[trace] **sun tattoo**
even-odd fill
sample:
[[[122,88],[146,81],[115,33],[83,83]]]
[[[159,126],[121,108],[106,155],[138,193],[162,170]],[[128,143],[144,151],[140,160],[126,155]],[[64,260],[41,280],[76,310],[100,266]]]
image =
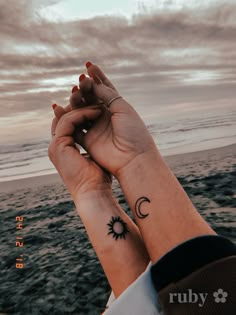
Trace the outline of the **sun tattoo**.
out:
[[[119,217],[112,217],[112,218],[108,224],[107,225],[109,226],[109,230],[108,235],[112,234],[112,235],[115,240],[122,239],[122,238],[124,239],[126,238],[126,234],[130,231],[127,228],[127,224]]]

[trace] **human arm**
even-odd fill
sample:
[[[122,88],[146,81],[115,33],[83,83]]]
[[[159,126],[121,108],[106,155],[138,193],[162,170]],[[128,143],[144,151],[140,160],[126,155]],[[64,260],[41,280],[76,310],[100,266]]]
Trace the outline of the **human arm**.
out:
[[[137,157],[123,168],[118,174],[118,179],[128,202],[133,212],[150,256],[151,260],[155,262],[166,253],[174,247],[187,240],[197,236],[208,234],[216,234],[203,219],[197,211],[180,184],[158,151],[154,149],[153,152],[145,153]]]
[[[156,288],[161,309],[166,314],[198,314],[200,310],[205,314],[233,314],[235,269],[235,248],[232,243],[219,237],[215,233],[200,216],[155,146],[149,141],[150,137],[147,137],[147,129],[143,129],[138,117],[127,102],[118,99],[109,107],[110,117],[106,111],[102,122],[102,116],[100,121],[88,135],[87,144],[91,145],[87,147],[89,154],[94,154],[94,158],[99,160],[102,165],[115,174],[118,179],[129,202],[140,228],[150,255],[154,263],[151,269],[152,281]],[[117,96],[116,91],[107,89],[104,85],[111,86],[101,73],[103,85],[95,85],[94,91],[106,105],[111,99]],[[220,304],[214,299],[219,288],[223,288],[228,297],[226,303]],[[198,293],[199,303],[183,302],[184,296],[191,291],[195,297]],[[110,158],[108,162],[104,160],[99,147],[103,148],[103,155],[110,151]],[[92,138],[96,136],[96,142],[92,144]],[[112,154],[120,157],[114,160]],[[91,132],[96,130],[96,135]]]
[[[133,222],[125,213],[121,208],[115,198],[108,192],[101,193],[94,192],[82,197],[78,194],[74,199],[77,211],[85,227],[90,240],[100,261],[115,296],[118,297],[130,284],[134,282],[145,269],[149,263],[149,259],[137,226]]]
[[[112,195],[110,175],[102,170],[92,159],[83,157],[76,146],[73,136],[76,129],[87,121],[95,121],[100,116],[101,112],[97,106],[75,110],[64,114],[62,107],[57,106],[55,109],[58,115],[58,119],[54,119],[52,127],[52,134],[55,134],[52,139],[49,149],[49,157],[57,169],[69,191],[75,203],[78,212],[84,224],[89,237],[98,256],[115,295],[117,298],[145,269],[149,260],[147,253],[139,232],[136,226],[122,210]],[[120,218],[121,222],[114,228],[118,235],[117,241],[114,237],[114,233],[109,234],[112,217]],[[58,113],[61,113],[60,118]]]
[[[161,156],[149,132],[140,117],[130,104],[120,97],[110,104],[109,110],[105,110],[94,126],[88,132],[83,144],[85,148],[94,159],[103,167],[116,176],[120,183],[123,191],[135,217],[150,256],[153,262],[157,261],[158,259],[173,247],[193,237],[208,234],[216,234],[208,225],[199,214],[193,205],[176,178]],[[106,104],[112,99],[119,95],[103,72],[97,66],[93,65],[88,68],[89,75],[93,78],[93,93]],[[84,80],[80,84],[82,91],[86,81]],[[98,76],[100,80],[95,80]],[[109,159],[104,158],[109,155]]]

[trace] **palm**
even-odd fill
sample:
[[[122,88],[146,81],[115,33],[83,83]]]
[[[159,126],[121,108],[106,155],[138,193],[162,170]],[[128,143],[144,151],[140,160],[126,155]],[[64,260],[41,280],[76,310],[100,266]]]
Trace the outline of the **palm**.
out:
[[[90,154],[100,165],[104,167],[113,174],[114,174],[137,155],[143,151],[147,150],[153,142],[145,126],[142,121],[134,110],[130,108],[128,113],[116,113],[111,116],[109,112],[105,112],[88,132],[86,136],[87,142],[93,144],[87,148],[87,149]],[[136,149],[139,148],[139,151]]]

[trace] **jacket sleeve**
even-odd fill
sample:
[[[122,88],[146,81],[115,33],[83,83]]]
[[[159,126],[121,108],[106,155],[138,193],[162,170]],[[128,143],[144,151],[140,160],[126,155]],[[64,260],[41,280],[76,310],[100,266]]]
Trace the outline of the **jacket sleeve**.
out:
[[[164,315],[211,315],[225,314],[230,315],[236,314],[235,302],[236,300],[236,246],[229,240],[219,236],[202,236],[188,241],[178,246],[161,258],[156,264],[152,266],[151,275],[153,283],[158,293],[158,300]]]

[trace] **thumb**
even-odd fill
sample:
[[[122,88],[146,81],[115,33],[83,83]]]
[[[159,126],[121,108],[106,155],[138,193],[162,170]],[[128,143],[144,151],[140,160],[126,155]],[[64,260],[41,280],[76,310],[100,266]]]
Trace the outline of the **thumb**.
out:
[[[58,120],[59,121],[60,119],[66,112],[63,107],[56,105],[58,104],[53,104],[52,107],[54,111],[55,116]]]
[[[90,106],[90,107],[74,110],[62,116],[56,128],[56,134],[54,138],[63,137],[69,136],[72,137],[77,127],[86,122],[87,121],[93,121],[97,119],[101,114],[102,113],[101,109],[97,106]]]

